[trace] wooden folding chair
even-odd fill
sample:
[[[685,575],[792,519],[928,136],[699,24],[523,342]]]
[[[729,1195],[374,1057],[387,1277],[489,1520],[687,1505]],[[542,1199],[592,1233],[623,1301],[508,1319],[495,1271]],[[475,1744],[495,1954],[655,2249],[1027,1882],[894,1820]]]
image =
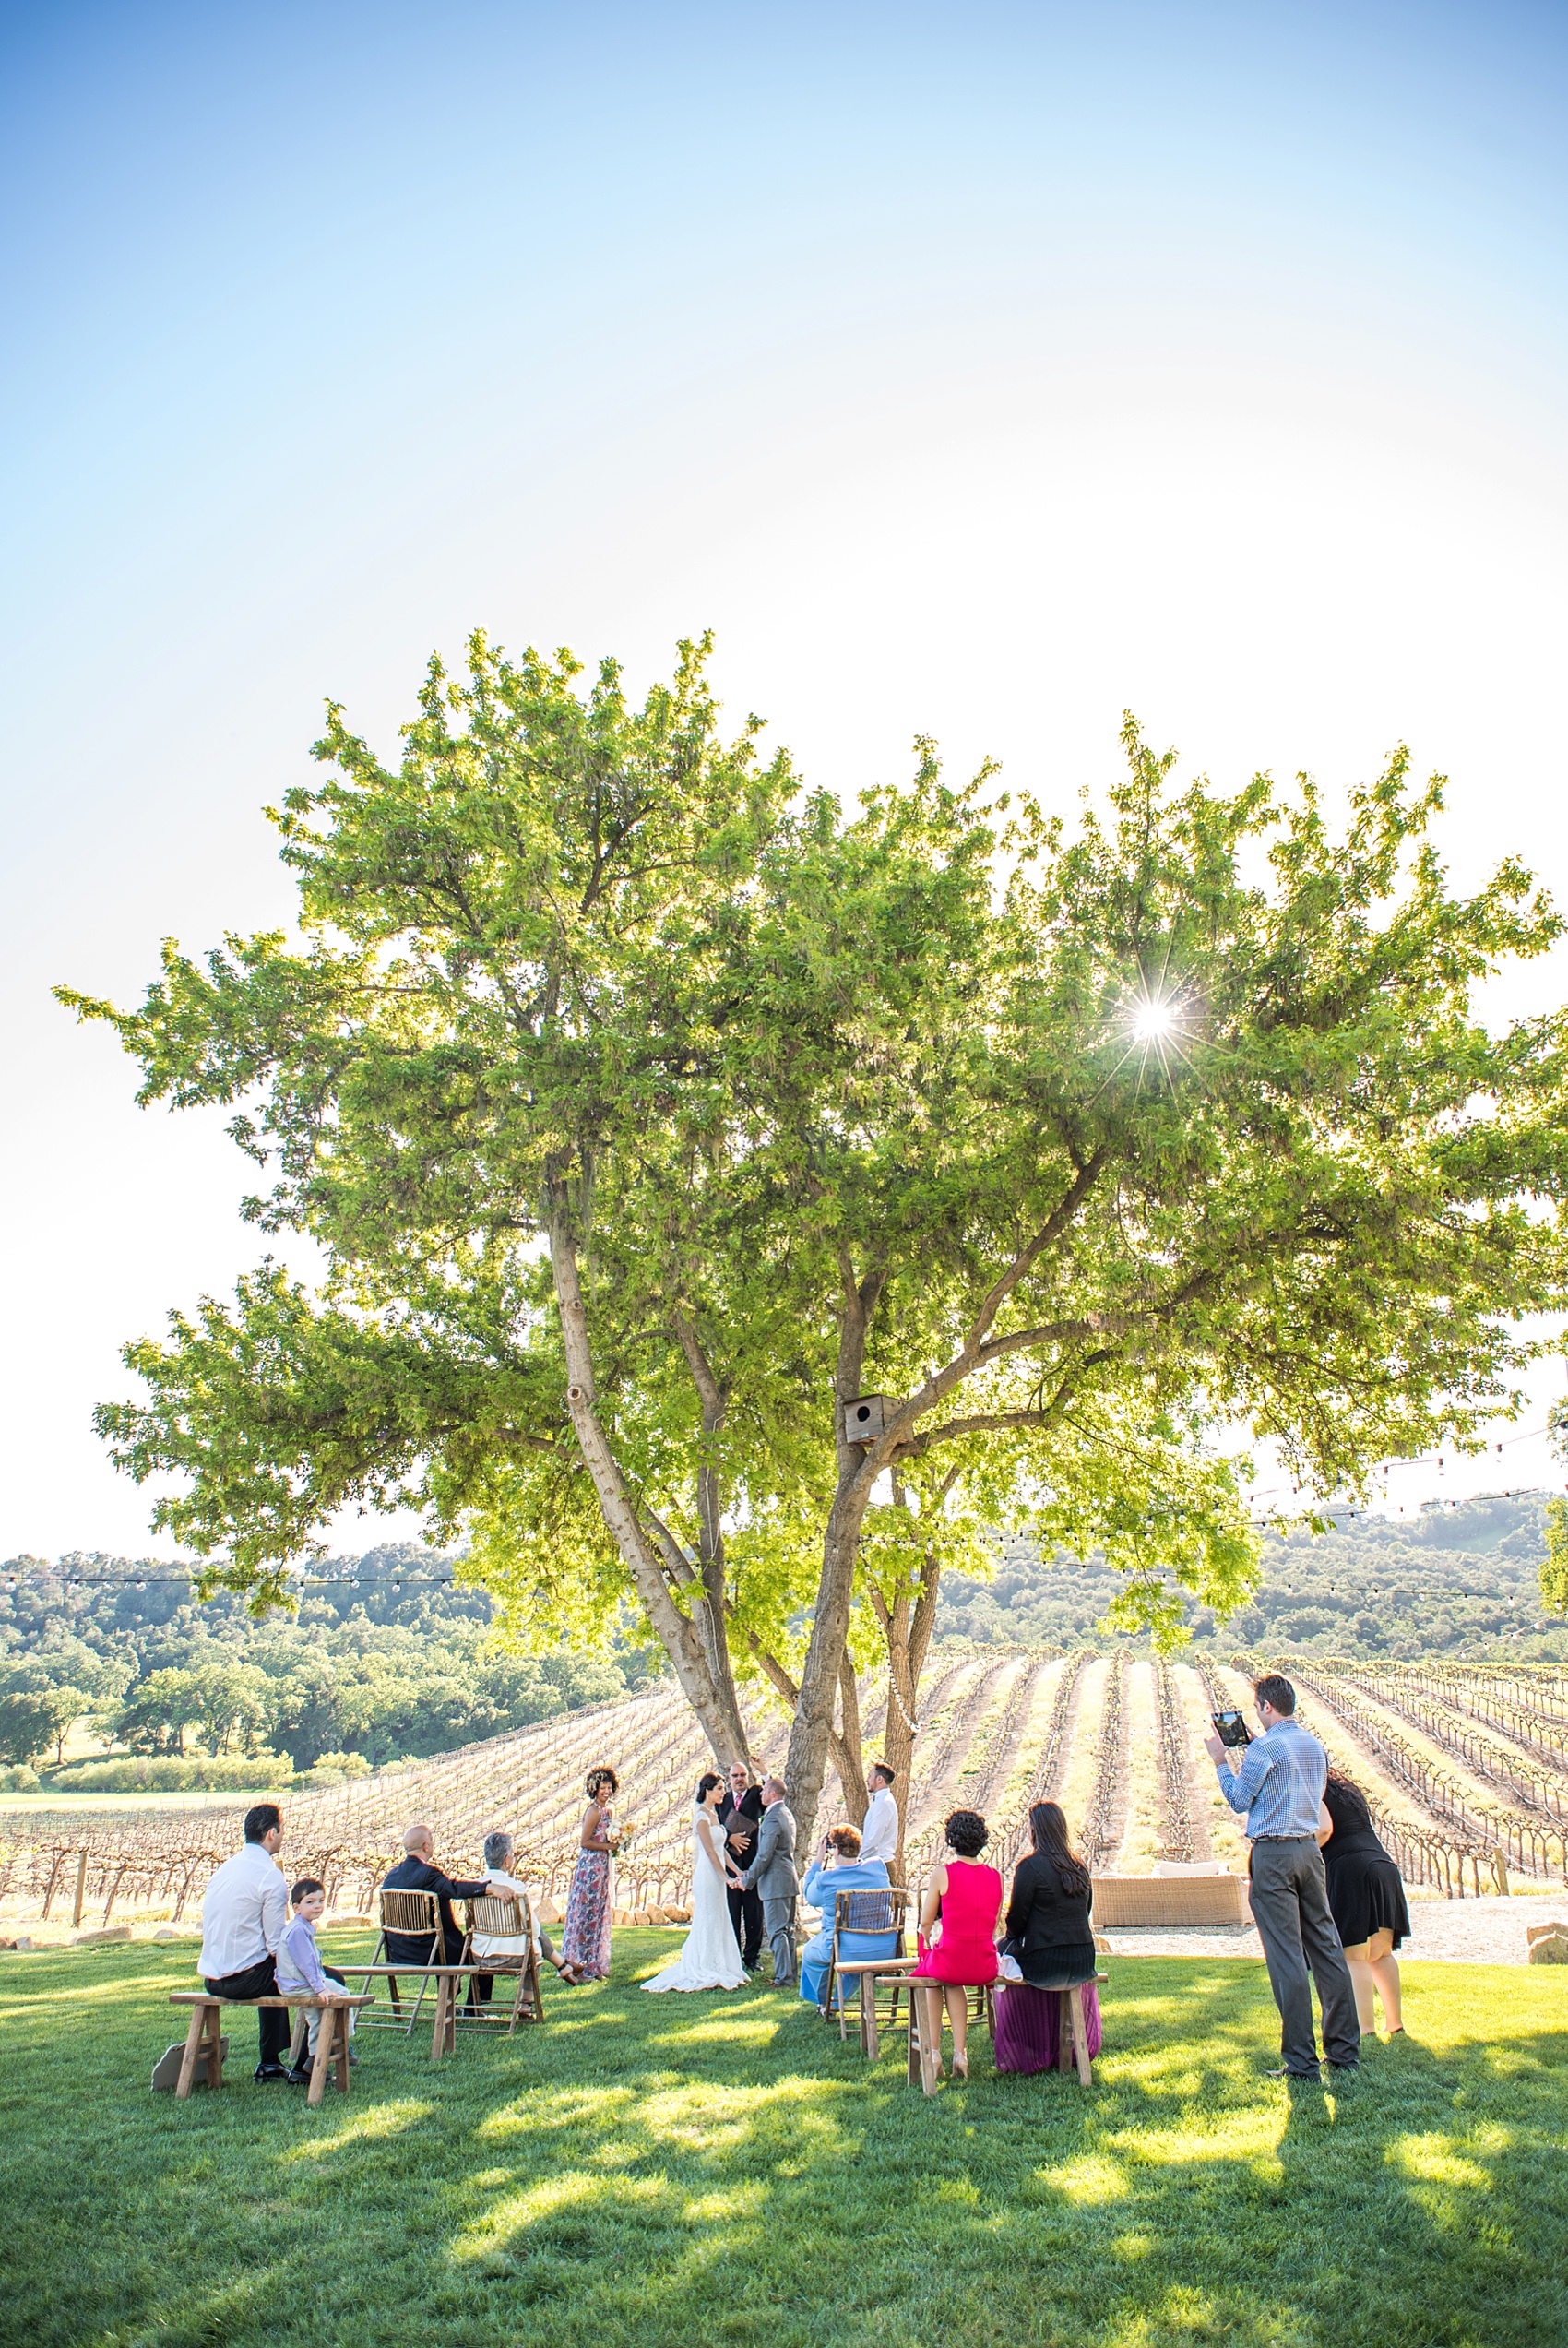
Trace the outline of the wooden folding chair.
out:
[[[836,1988],[841,2041],[848,2036],[843,1969],[847,1954],[846,1942],[851,1937],[892,1937],[893,1947],[884,1953],[891,1960],[906,1954],[906,1920],[909,1896],[906,1888],[890,1886],[841,1891],[836,1894],[831,1950],[821,1993],[821,2010],[825,2016],[832,2011]],[[882,2018],[890,2028],[897,2020],[899,1996],[907,1994],[907,1984],[900,1973],[891,1971],[885,1978],[890,2005]],[[862,1996],[865,1975],[861,1975]]]
[[[385,1958],[389,1999],[395,2024],[401,2024],[402,2010],[398,1987],[398,1969],[420,1975],[420,1992],[405,2034],[412,2035],[431,1979],[437,1978],[438,2003],[445,1988],[434,1969],[447,1965],[439,1898],[432,1891],[383,1889],[378,1895],[380,1935],[370,1968],[351,1967],[356,1972],[380,1971]],[[388,1945],[389,1936],[429,1942],[425,1966],[392,1959]],[[466,1932],[457,1965],[468,1962],[471,1932]]]
[[[478,1973],[518,1976],[506,2032],[511,2038],[519,2020],[542,2023],[544,2016],[539,1954],[526,1901],[513,1891],[484,1896],[467,1901],[467,1949],[471,1950],[474,1937],[517,1941],[517,1954],[497,1955],[491,1951],[472,1951],[469,1961]],[[476,1998],[475,2006],[462,2009],[467,2025],[499,2025],[504,2017]]]

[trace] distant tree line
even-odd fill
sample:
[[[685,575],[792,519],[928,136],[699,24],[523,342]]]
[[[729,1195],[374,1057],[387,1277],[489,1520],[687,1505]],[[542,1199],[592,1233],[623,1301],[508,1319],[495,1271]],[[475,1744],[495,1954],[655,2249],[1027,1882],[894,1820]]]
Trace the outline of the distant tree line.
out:
[[[1542,1612],[1541,1569],[1546,1556],[1546,1493],[1526,1493],[1432,1507],[1386,1518],[1337,1515],[1336,1531],[1315,1537],[1306,1530],[1264,1539],[1260,1583],[1252,1601],[1220,1627],[1206,1608],[1188,1607],[1188,1627],[1194,1642],[1372,1658],[1504,1653],[1517,1661],[1568,1661],[1568,1629]],[[951,1572],[944,1578],[936,1627],[937,1640],[963,1639],[980,1644],[1069,1646],[1101,1639],[1099,1626],[1122,1578],[1094,1561],[1043,1555],[1032,1543],[1006,1543],[990,1579]]]
[[[495,1639],[489,1594],[451,1583],[449,1561],[414,1545],[388,1545],[324,1569],[333,1579],[308,1592],[295,1615],[254,1623],[240,1601],[224,1593],[202,1604],[181,1572],[166,1563],[93,1556],[7,1559],[0,1568],[0,1759],[16,1764],[60,1758],[65,1740],[77,1722],[90,1719],[105,1740],[147,1756],[284,1754],[302,1771],[329,1757],[372,1767],[445,1750],[624,1693],[646,1676],[649,1659],[639,1651],[517,1655]]]

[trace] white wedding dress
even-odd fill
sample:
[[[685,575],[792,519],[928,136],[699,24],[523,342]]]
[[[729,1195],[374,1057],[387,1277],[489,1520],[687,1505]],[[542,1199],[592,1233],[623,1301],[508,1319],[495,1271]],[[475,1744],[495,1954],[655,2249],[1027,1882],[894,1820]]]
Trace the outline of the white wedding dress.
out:
[[[715,1815],[698,1804],[693,1813],[693,1891],[691,1925],[678,1960],[641,1985],[648,1992],[732,1990],[746,1986],[747,1979],[730,1913],[724,1879],[716,1871],[707,1852],[716,1850],[722,1865],[723,1837]]]

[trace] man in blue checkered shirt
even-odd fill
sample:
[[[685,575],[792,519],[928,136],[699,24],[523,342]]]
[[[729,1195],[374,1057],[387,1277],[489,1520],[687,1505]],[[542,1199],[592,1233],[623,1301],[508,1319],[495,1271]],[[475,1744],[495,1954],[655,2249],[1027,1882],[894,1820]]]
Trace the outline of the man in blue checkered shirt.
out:
[[[1220,1791],[1233,1810],[1246,1818],[1244,1830],[1252,1844],[1250,1899],[1282,2026],[1282,2070],[1269,2074],[1314,2080],[1320,2077],[1311,1987],[1315,1981],[1322,2010],[1324,2051],[1331,2071],[1354,2073],[1360,2065],[1360,2028],[1353,1986],[1328,1905],[1324,1861],[1316,1838],[1327,1763],[1324,1746],[1295,1721],[1295,1692],[1288,1679],[1271,1674],[1254,1683],[1254,1699],[1265,1734],[1250,1744],[1239,1769],[1232,1772],[1229,1749],[1217,1734],[1205,1741],[1217,1766]]]

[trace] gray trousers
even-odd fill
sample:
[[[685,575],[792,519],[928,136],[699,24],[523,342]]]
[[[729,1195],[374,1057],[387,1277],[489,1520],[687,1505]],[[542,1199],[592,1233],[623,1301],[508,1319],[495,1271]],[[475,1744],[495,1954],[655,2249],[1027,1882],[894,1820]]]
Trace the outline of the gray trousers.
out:
[[[1360,2027],[1352,1982],[1328,1905],[1324,1861],[1314,1837],[1256,1841],[1252,1853],[1251,1907],[1263,1946],[1271,1987],[1282,2021],[1282,2052],[1285,2069],[1293,2076],[1315,2078],[1319,2075],[1311,1985],[1315,1982],[1322,2010],[1323,2044],[1327,2061],[1340,2068],[1356,2068],[1360,2059]]]
[[[765,1893],[763,1898],[764,1929],[771,1949],[774,1961],[774,1982],[777,1986],[793,1984],[795,1976],[795,1942],[794,1928],[796,1902],[794,1896],[777,1898]]]

